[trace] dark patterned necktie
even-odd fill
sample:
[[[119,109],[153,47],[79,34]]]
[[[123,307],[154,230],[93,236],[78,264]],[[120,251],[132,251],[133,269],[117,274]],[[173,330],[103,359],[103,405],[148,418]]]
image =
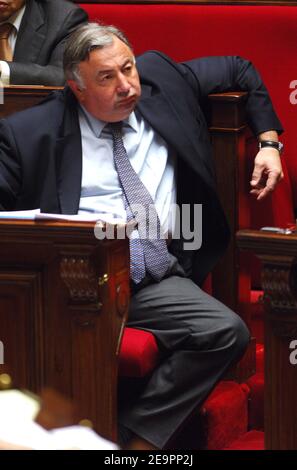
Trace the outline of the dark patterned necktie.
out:
[[[8,61],[12,61],[13,56],[11,47],[10,46],[8,40],[8,38],[14,26],[10,23],[5,23],[1,25],[0,26],[0,60]]]
[[[139,283],[145,276],[147,271],[155,281],[159,281],[164,277],[169,265],[169,257],[166,242],[162,235],[159,218],[153,201],[151,196],[133,168],[128,157],[122,138],[122,122],[109,123],[113,138],[113,151],[115,164],[123,192],[128,222],[133,218],[137,223],[139,237],[130,237],[130,243],[131,277],[135,283]]]

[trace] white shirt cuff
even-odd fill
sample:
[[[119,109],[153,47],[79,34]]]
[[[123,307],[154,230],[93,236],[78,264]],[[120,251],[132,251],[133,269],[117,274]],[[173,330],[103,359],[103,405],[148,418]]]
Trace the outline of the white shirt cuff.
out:
[[[9,65],[6,61],[0,60],[1,77],[1,81],[3,85],[9,85],[10,83],[10,69]]]

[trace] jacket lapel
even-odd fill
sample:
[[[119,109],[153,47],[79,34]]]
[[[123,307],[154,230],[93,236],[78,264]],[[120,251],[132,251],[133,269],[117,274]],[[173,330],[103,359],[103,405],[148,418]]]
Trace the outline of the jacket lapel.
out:
[[[81,189],[82,161],[82,152],[81,137],[76,100],[70,91],[66,87],[65,92],[66,98],[65,111],[63,121],[61,128],[60,136],[57,140],[56,145],[56,158],[57,180],[58,197],[60,203],[61,213],[68,214],[75,214],[78,212]]]
[[[14,54],[14,61],[28,61],[32,62],[36,61],[38,55],[46,36],[46,26],[43,13],[40,4],[33,0],[29,0],[27,3],[26,9],[22,20],[16,43]]]

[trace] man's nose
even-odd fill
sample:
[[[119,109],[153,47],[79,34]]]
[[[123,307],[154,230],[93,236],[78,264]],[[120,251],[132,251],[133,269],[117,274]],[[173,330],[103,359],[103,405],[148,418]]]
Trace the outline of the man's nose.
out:
[[[117,86],[118,93],[121,93],[126,94],[130,91],[131,87],[131,85],[125,75],[121,74],[120,74],[118,78],[118,88]]]

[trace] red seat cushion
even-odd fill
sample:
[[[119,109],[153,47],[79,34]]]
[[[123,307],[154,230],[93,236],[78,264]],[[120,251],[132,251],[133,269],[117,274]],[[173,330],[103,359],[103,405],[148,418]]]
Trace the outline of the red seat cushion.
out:
[[[159,361],[159,353],[157,343],[155,337],[149,332],[143,330],[125,327],[119,358],[119,375],[127,377],[143,377],[150,373],[155,368]]]
[[[249,428],[253,429],[262,430],[264,429],[264,374],[260,372],[253,375],[247,382],[247,384],[250,389],[249,414]]]
[[[247,410],[247,397],[249,392],[248,387],[244,384],[240,385],[232,381],[221,381],[215,388],[204,403],[200,412],[203,416],[204,426],[207,437],[206,448],[209,450],[215,450],[222,449],[235,440],[239,436],[243,434],[247,431],[247,423],[248,419]]]
[[[251,323],[250,324],[251,332],[252,336],[256,338],[257,343],[264,343],[264,311],[263,294],[264,294],[262,290],[251,290],[250,295],[250,303],[248,307],[250,314],[250,319]]]
[[[241,436],[247,432],[247,424],[248,420],[247,411],[247,404],[249,393],[249,389],[246,384],[239,384],[232,381],[220,381],[203,404],[200,410],[196,410],[180,432],[170,444],[172,449],[184,449],[219,450],[224,449]]]
[[[256,345],[256,372],[259,373],[264,373],[264,345],[260,343]]]
[[[251,431],[247,433],[246,433],[239,438],[226,448],[223,450],[265,450],[264,439],[264,432],[258,431]]]
[[[254,310],[255,314],[263,315],[263,309],[262,305],[263,305],[262,301],[264,292],[261,290],[252,290],[250,294],[250,301],[254,306]]]

